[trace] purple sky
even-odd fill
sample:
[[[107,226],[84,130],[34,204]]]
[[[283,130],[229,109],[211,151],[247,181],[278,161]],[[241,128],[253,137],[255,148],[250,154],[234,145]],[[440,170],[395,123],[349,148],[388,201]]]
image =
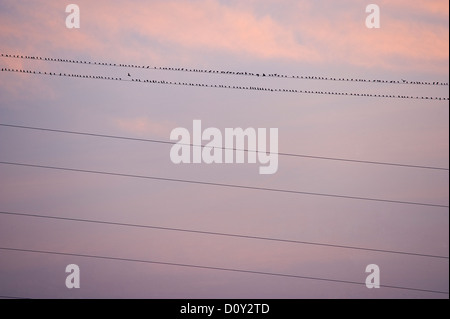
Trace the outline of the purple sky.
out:
[[[258,175],[259,164],[173,164],[169,157],[171,145],[32,130],[0,126],[0,161],[300,191],[449,206],[449,114],[448,101],[283,93],[99,80],[0,72],[0,124],[17,125],[168,141],[173,128],[184,127],[192,132],[192,120],[201,119],[203,128],[279,128],[279,152],[317,156],[448,168],[444,171],[280,156],[276,174]],[[77,1],[81,11],[81,28],[67,30],[65,8],[70,2],[0,0],[0,53],[101,62],[197,69],[346,78],[449,82],[449,21],[447,0],[377,1],[381,11],[381,29],[366,29],[365,1],[298,0],[224,1],[217,0],[173,1]],[[53,170],[0,164],[0,211],[186,229],[449,256],[449,208],[271,192]],[[381,284],[449,292],[449,258],[436,258],[160,230],[84,223],[4,214],[0,212],[0,247],[82,254],[237,269],[360,282],[365,283],[367,264],[380,265]],[[449,295],[389,288],[369,289],[362,285],[140,263],[0,250],[0,295],[39,298],[448,298]],[[1,68],[27,69],[49,72],[108,76],[184,82],[378,94],[448,97],[448,86],[322,81],[269,77],[252,77],[61,63],[0,57]],[[81,269],[81,289],[67,289],[65,266],[76,263]]]

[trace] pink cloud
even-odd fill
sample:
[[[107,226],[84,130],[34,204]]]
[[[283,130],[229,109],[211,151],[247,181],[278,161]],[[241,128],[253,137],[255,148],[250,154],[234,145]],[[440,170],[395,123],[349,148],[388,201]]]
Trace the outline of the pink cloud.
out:
[[[131,30],[139,32],[143,37],[156,38],[161,41],[168,42],[192,49],[204,49],[225,51],[236,54],[242,54],[259,58],[285,58],[294,59],[300,56],[306,60],[315,60],[315,52],[296,42],[292,33],[267,15],[258,19],[251,11],[243,11],[238,8],[229,7],[212,0],[205,1],[187,2],[172,1],[154,2],[150,5],[141,3],[137,4],[132,7],[124,8],[120,6],[111,6],[107,12],[101,13],[99,19],[114,29],[114,25],[118,21],[113,17],[120,15],[132,16],[133,26],[127,25]]]
[[[46,2],[45,10],[38,10],[33,6],[20,6],[21,18],[29,22],[17,25],[14,17],[8,17],[0,30],[4,50],[17,50],[9,39],[11,34],[26,44],[20,48],[28,54],[54,54],[55,50],[64,50],[76,56],[80,54],[107,59],[114,59],[137,63],[145,61],[155,64],[170,63],[170,59],[176,59],[177,63],[199,64],[198,52],[213,55],[217,53],[262,60],[277,59],[295,62],[342,64],[371,67],[380,67],[397,70],[410,69],[413,64],[415,70],[445,72],[448,65],[449,35],[448,26],[433,24],[431,17],[448,18],[448,5],[441,1],[400,1],[403,5],[381,2],[382,16],[382,28],[377,30],[370,30],[365,27],[365,6],[357,2],[347,2],[345,7],[331,2],[327,11],[317,10],[311,2],[295,2],[285,1],[281,4],[293,12],[283,20],[277,19],[269,12],[256,14],[260,2],[234,3],[223,4],[215,0],[203,0],[184,2],[172,0],[168,1],[137,2],[126,6],[121,2],[80,2],[81,14],[81,30],[67,30],[64,24],[64,6],[54,2]],[[404,20],[405,9],[421,19]],[[403,14],[403,19],[397,18],[396,13]]]
[[[406,3],[402,6],[392,6],[392,3],[380,4],[381,16],[381,29],[366,29],[365,24],[366,14],[364,5],[358,4],[344,8],[336,7],[333,14],[318,14],[313,12],[307,7],[297,8],[303,10],[301,22],[294,28],[305,37],[307,42],[319,52],[323,61],[350,64],[369,67],[381,67],[390,69],[411,70],[411,65],[417,70],[425,71],[445,72],[444,67],[448,64],[449,32],[447,27],[415,18],[422,16],[425,8],[432,14],[439,10],[438,17],[443,14],[435,3],[432,7],[421,1],[421,5],[415,2],[415,6],[411,9]],[[414,10],[414,18],[405,20],[403,10]],[[317,28],[304,27],[316,24]],[[448,10],[444,14],[448,17]]]

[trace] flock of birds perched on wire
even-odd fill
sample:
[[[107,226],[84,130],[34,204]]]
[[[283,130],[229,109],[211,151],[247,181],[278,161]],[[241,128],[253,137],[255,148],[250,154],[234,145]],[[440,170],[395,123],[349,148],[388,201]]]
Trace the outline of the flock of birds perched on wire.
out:
[[[339,92],[315,90],[285,89],[287,88],[273,88],[257,86],[228,85],[199,83],[175,81],[155,80],[133,78],[129,72],[127,74],[128,78],[68,73],[56,72],[43,72],[34,70],[30,70],[9,68],[2,68],[1,71],[55,76],[72,77],[88,79],[95,79],[121,81],[126,81],[157,84],[179,85],[212,88],[219,88],[243,90],[248,90],[310,94],[350,96],[385,98],[408,99],[435,100],[449,100],[449,97],[424,96],[416,96],[400,94],[385,94],[367,93]],[[337,78],[335,77],[288,75],[274,73],[259,73],[245,72],[225,71],[198,69],[166,67],[152,67],[144,65],[126,64],[120,64],[104,62],[96,62],[66,59],[34,56],[3,54],[2,52],[1,57],[56,62],[95,65],[117,67],[171,71],[207,73],[215,74],[234,75],[261,77],[272,77],[311,80],[340,81],[351,82],[383,83],[394,84],[429,85],[436,86],[448,86],[448,83],[440,82],[436,81],[432,82],[422,81],[409,81],[404,79],[398,80],[365,79],[357,78]]]

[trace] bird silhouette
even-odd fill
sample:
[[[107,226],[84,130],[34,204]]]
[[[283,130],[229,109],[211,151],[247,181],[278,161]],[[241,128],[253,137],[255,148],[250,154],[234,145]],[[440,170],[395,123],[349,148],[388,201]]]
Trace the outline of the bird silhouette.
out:
[[[128,73],[128,76],[131,77],[130,73]]]

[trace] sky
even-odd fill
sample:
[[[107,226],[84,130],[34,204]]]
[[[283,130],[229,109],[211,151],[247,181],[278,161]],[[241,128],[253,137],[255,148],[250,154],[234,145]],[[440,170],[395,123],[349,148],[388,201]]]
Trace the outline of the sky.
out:
[[[348,298],[448,298],[449,284],[449,105],[449,2],[444,0],[380,1],[283,0],[103,1],[76,0],[80,13],[80,28],[66,28],[66,1],[22,1],[0,0],[0,249],[0,297],[53,298],[271,298],[275,299]],[[173,163],[169,154],[173,145],[142,140],[168,141],[175,127],[193,132],[193,120],[201,120],[202,128],[216,128],[224,134],[226,128],[278,128],[278,168],[274,174],[259,174],[260,163]],[[367,264],[379,265],[381,288],[368,289],[365,284]],[[66,267],[75,263],[80,269],[80,288],[66,288]],[[341,95],[220,88],[215,85],[345,93]],[[380,9],[380,28],[368,28],[366,6],[374,2]],[[121,81],[42,74],[46,72],[111,77]],[[361,94],[431,97],[439,99],[370,97]],[[209,84],[204,86],[153,83],[146,80]],[[363,81],[335,81],[300,78],[311,77],[367,80]],[[91,62],[75,63],[51,61],[44,58]],[[244,76],[225,72],[248,72],[262,76]],[[169,69],[220,71],[216,72],[182,72]],[[159,228],[131,227],[123,224],[154,226]],[[248,237],[282,239],[287,241],[262,240]],[[17,72],[11,70],[30,70],[40,74]],[[56,167],[67,170],[17,165]],[[227,187],[222,184],[250,187]],[[242,235],[224,236],[210,233]],[[86,220],[114,223],[93,223]]]

